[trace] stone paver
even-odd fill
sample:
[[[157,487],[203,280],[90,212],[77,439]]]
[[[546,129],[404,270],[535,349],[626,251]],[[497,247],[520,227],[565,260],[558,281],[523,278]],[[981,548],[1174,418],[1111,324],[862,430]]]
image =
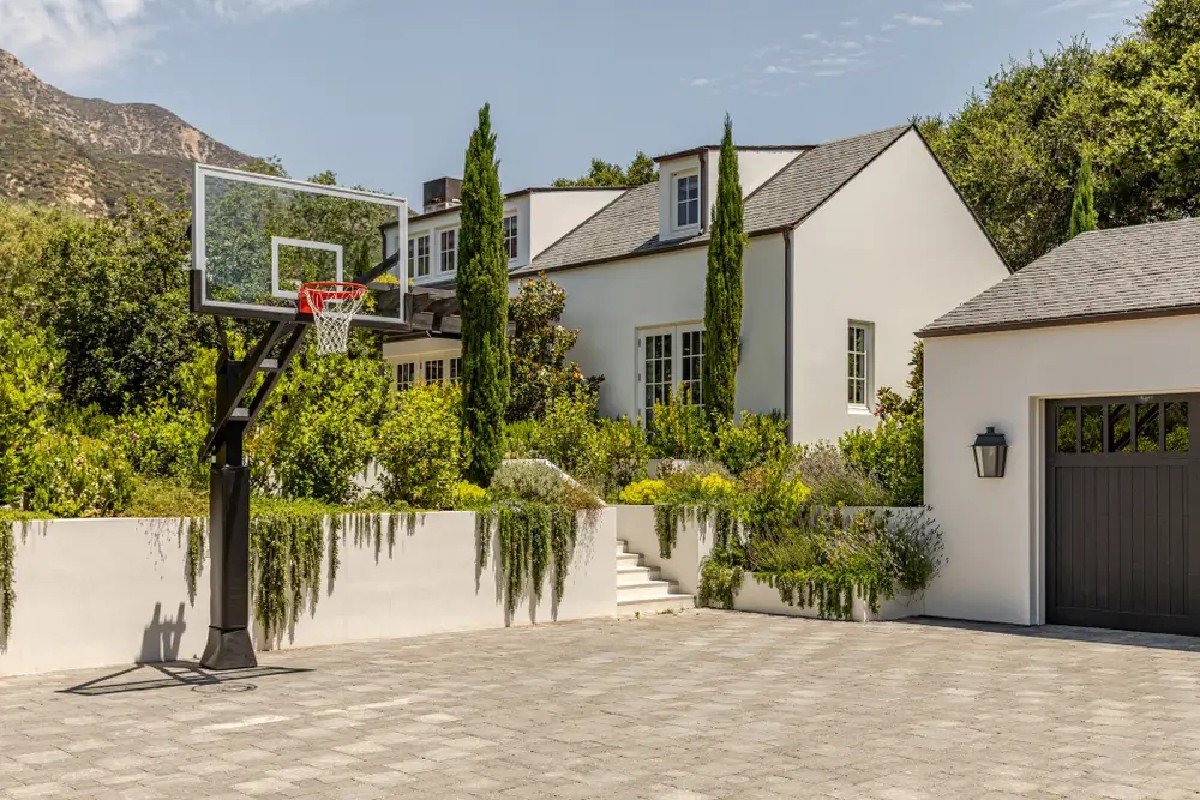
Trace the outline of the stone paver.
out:
[[[1062,628],[1026,629],[932,623],[841,623],[719,612],[697,612],[623,621],[595,621],[263,654],[257,672],[211,676],[182,664],[127,672],[106,669],[0,680],[0,797],[121,798],[639,798],[700,800],[815,797],[896,800],[928,798],[1200,798],[1200,640]]]

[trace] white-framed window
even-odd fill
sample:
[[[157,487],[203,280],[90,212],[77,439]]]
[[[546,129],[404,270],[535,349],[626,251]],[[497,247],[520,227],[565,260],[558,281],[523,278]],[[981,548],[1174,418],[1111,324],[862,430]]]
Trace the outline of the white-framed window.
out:
[[[454,357],[449,360],[449,382],[452,384],[460,383],[462,371],[462,357]]]
[[[873,323],[850,320],[847,327],[847,405],[854,410],[869,410],[873,399],[872,377],[873,373],[873,349],[874,327]]]
[[[517,217],[516,214],[504,217],[503,225],[505,249],[510,261],[515,260],[518,256],[518,250]]]
[[[444,380],[445,366],[445,362],[440,359],[431,359],[424,362],[424,381],[426,384],[433,383],[442,384]]]
[[[687,404],[702,405],[703,326],[700,322],[640,329],[637,336],[638,357],[637,362],[638,412],[642,420],[649,421],[656,403],[668,403],[676,392],[682,392],[682,398]]]
[[[695,172],[676,175],[674,179],[675,216],[675,229],[683,229],[699,226],[700,201],[699,196],[699,175]]]
[[[439,235],[440,271],[444,273],[456,271],[457,265],[457,227],[440,231]]]
[[[403,391],[411,388],[415,385],[416,365],[414,362],[403,362],[396,365],[396,387],[397,391]]]
[[[427,277],[430,272],[430,234],[423,234],[409,239],[408,248],[408,271],[409,277]]]

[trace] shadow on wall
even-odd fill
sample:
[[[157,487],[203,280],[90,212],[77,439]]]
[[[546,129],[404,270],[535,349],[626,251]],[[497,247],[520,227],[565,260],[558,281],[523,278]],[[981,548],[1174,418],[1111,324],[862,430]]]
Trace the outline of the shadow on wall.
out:
[[[162,603],[155,603],[151,621],[144,629],[140,652],[137,658],[137,663],[157,663],[177,660],[181,644],[183,634],[186,629],[185,614],[185,604],[180,601],[176,617],[162,618]]]

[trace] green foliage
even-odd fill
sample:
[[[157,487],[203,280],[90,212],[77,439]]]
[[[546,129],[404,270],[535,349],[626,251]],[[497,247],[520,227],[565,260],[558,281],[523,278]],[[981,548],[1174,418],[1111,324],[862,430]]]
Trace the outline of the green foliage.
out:
[[[23,506],[27,511],[47,513],[59,517],[117,516],[129,506],[134,492],[133,469],[119,448],[109,441],[90,438],[74,432],[47,431],[30,448],[26,465]]]
[[[811,502],[818,506],[877,506],[887,503],[887,492],[878,482],[846,458],[838,447],[825,443],[803,446],[793,453],[791,472],[812,489]]]
[[[879,404],[877,412],[881,420],[874,430],[855,429],[839,438],[839,448],[848,462],[879,484],[887,495],[886,504],[900,506],[917,506],[923,504],[923,472],[924,462],[923,439],[924,420],[923,399],[923,346],[919,342],[913,349],[910,361],[911,372],[908,380],[909,396],[905,398],[886,386],[879,390]]]
[[[787,423],[780,414],[762,415],[743,412],[740,422],[735,423],[729,419],[721,419],[717,428],[715,457],[733,473],[739,475],[753,468],[780,459],[788,448]]]
[[[739,341],[741,336],[743,309],[743,259],[746,242],[743,196],[738,173],[738,155],[733,142],[731,117],[726,114],[718,170],[717,197],[714,205],[712,229],[708,247],[705,302],[704,357],[702,363],[702,397],[713,428],[723,421],[732,419],[736,410],[736,395]]]
[[[697,595],[697,602],[702,607],[732,609],[734,603],[734,599],[744,580],[744,572],[741,566],[733,563],[724,551],[715,551],[712,555],[705,560],[701,568],[700,579]]]
[[[658,176],[653,160],[639,149],[627,168],[622,168],[619,164],[607,162],[593,157],[588,173],[580,178],[572,179],[561,178],[554,181],[554,186],[565,187],[633,187],[656,181]]]
[[[96,404],[106,414],[117,415],[170,392],[181,365],[189,359],[196,346],[212,339],[212,323],[190,312],[187,267],[190,249],[187,237],[188,214],[132,199],[118,216],[60,228],[44,250],[40,290],[54,299],[46,321],[66,356],[61,385],[64,397],[76,405]]]
[[[496,158],[496,138],[491,128],[490,105],[480,108],[478,127],[472,134],[466,155],[462,188],[461,221],[456,288],[462,319],[463,396],[462,403],[462,423],[468,478],[482,486],[487,486],[503,458],[504,436],[503,422],[509,401],[510,371],[506,330],[508,318],[508,261],[503,239],[503,198],[500,192]]]
[[[397,394],[392,407],[379,431],[379,461],[382,471],[383,496],[390,502],[400,501],[417,508],[434,509],[451,507],[454,503],[455,489],[462,475],[463,465],[460,432],[460,410],[461,396],[457,387],[444,387],[437,384],[425,384]]]
[[[542,275],[522,283],[519,293],[511,302],[511,315],[516,329],[510,345],[511,363],[511,396],[506,417],[512,421],[543,417],[551,401],[564,396],[574,397],[594,393],[602,378],[585,378],[575,362],[566,363],[566,354],[574,347],[580,333],[579,329],[568,329],[558,324],[566,304],[566,293],[551,280]]]
[[[46,277],[61,278],[61,275],[47,276],[42,271],[47,268],[46,249],[62,230],[89,225],[89,221],[58,208],[43,206],[32,203],[8,202],[0,200],[0,317],[30,320],[43,325],[49,318],[46,309],[52,304],[53,296],[44,293]]]
[[[250,553],[255,615],[265,639],[277,638],[295,625],[304,606],[314,609],[319,595],[321,568],[325,550],[325,525],[328,510],[318,504],[307,506],[295,504],[285,508],[256,509],[250,520]],[[327,518],[334,524],[333,537],[337,536],[336,516]]]
[[[601,419],[588,444],[589,464],[582,477],[606,497],[612,497],[622,488],[645,476],[650,450],[644,430],[626,417],[616,419]]]
[[[210,512],[208,483],[198,484],[182,482],[176,478],[164,478],[135,475],[132,498],[124,513],[132,517],[206,517]]]
[[[16,597],[13,585],[14,577],[15,543],[12,530],[12,521],[0,519],[0,654],[7,649],[8,639],[12,629],[12,620]]]
[[[51,348],[45,337],[36,327],[0,317],[0,506],[16,502],[29,480],[25,473],[30,449],[45,428],[48,414],[58,397],[55,382],[59,373],[61,355]]]
[[[1096,230],[1098,226],[1098,219],[1094,204],[1094,191],[1092,171],[1090,158],[1085,155],[1080,164],[1070,216],[1068,238],[1073,238],[1083,232]]]
[[[672,392],[668,403],[654,403],[647,428],[647,438],[653,457],[660,458],[699,460],[710,458],[714,449],[714,436],[703,407],[687,403],[684,391]]]
[[[620,492],[619,499],[622,504],[635,505],[653,505],[668,494],[670,490],[666,481],[657,479],[644,479],[629,484]]]
[[[195,486],[205,485],[208,475],[207,466],[199,460],[199,452],[207,434],[209,422],[208,416],[186,408],[178,408],[166,400],[157,400],[145,407],[125,415],[116,424],[112,436],[135,471],[141,475],[175,479],[183,484]]]
[[[268,400],[263,419],[248,448],[259,466],[259,485],[271,478],[285,498],[316,498],[333,504],[347,502],[355,493],[354,475],[364,469],[373,453],[376,436],[389,396],[389,384],[380,361],[372,358],[351,358],[340,355],[318,357],[312,349],[296,360]]]
[[[552,399],[546,410],[544,418],[534,429],[530,441],[534,455],[548,459],[572,476],[581,476],[590,465],[590,444],[598,423],[598,418],[595,399],[593,395],[573,396],[565,395]]]
[[[1200,79],[1200,0],[1157,0],[1129,35],[1096,52],[1080,39],[1026,63],[1013,63],[987,81],[982,95],[972,95],[963,109],[948,119],[925,120],[921,126],[934,150],[1011,265],[1020,268],[1062,242],[1068,233],[1076,168],[1085,152],[1091,157],[1095,171],[1095,206],[1099,221],[1108,227],[1195,216],[1200,212],[1200,112],[1195,86]]]
[[[521,598],[528,588],[531,605],[537,605],[542,594],[546,574],[553,574],[553,601],[556,606],[561,600],[570,563],[576,545],[580,514],[587,518],[601,507],[600,501],[585,488],[567,481],[551,466],[536,462],[510,462],[504,464],[495,472],[489,492],[492,505],[480,514],[477,526],[477,555],[481,567],[486,563],[494,532],[498,539],[503,593],[507,615],[511,619]]]

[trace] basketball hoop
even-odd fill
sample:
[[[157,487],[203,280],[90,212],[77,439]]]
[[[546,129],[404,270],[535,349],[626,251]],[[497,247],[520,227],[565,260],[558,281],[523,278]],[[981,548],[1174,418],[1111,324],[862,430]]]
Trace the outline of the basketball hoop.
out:
[[[323,281],[302,284],[298,293],[298,309],[301,314],[311,314],[317,335],[317,353],[323,355],[347,352],[349,330],[352,317],[360,311],[363,305],[367,287],[353,282]]]

